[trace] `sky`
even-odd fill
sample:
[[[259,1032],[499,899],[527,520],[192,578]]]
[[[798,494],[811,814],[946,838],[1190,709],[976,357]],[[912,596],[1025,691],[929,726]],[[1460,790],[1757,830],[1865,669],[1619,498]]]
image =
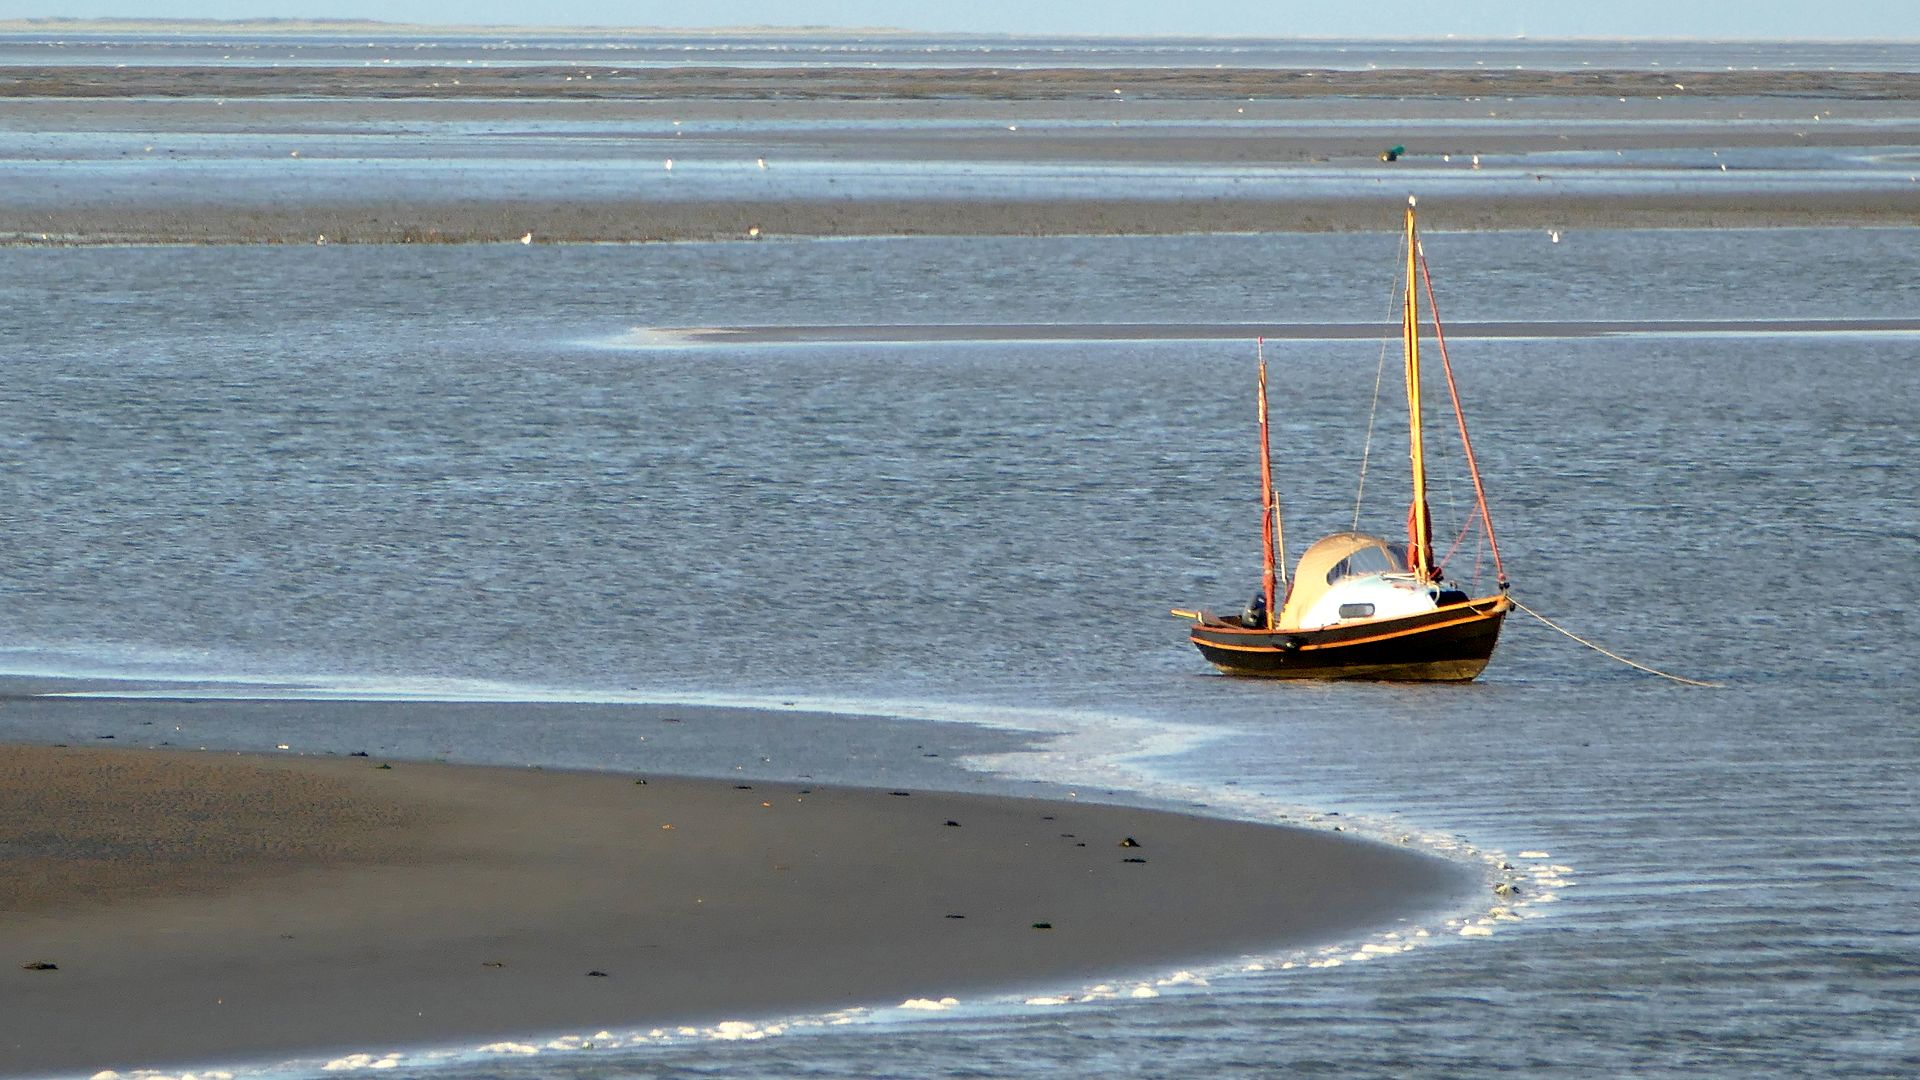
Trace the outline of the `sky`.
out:
[[[652,26],[682,28],[746,25],[884,27],[929,31],[1054,34],[1399,37],[1407,36],[1548,37],[1837,38],[1920,39],[1920,0],[1444,0],[1369,0],[1365,3],[1330,3],[1324,0],[972,0],[944,4],[918,0],[374,0],[0,0],[0,17],[356,18],[439,24]]]

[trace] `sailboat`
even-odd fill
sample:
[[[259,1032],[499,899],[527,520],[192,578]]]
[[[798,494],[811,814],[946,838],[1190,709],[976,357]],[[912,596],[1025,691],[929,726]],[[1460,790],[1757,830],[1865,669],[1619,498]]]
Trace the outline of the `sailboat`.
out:
[[[1428,502],[1421,383],[1419,295],[1422,282],[1432,310],[1432,289],[1416,227],[1414,199],[1409,198],[1405,216],[1406,278],[1402,322],[1412,488],[1405,543],[1361,532],[1339,532],[1317,541],[1303,552],[1290,578],[1284,577],[1284,543],[1271,460],[1264,354],[1260,360],[1257,386],[1260,444],[1264,571],[1261,591],[1241,614],[1221,616],[1204,611],[1175,610],[1174,615],[1192,620],[1189,638],[1207,660],[1225,674],[1282,678],[1465,681],[1478,677],[1490,660],[1511,601],[1481,481],[1437,318],[1432,321],[1477,502],[1477,526],[1483,527],[1499,589],[1476,597],[1449,579],[1435,554]]]

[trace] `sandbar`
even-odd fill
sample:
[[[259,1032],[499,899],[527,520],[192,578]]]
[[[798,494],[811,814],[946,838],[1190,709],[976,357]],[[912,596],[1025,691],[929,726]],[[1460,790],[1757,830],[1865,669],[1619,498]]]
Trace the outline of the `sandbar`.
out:
[[[329,756],[253,756],[174,750],[17,746],[0,748],[0,1067],[12,1076],[272,1060],[428,1045],[470,1045],[500,1037],[789,1015],[945,996],[1084,986],[1089,980],[1329,941],[1462,905],[1486,884],[1476,870],[1411,850],[1313,831],[1063,800],[473,766]]]
[[[16,147],[1,169],[0,244],[615,243],[911,235],[1128,235],[1391,230],[1406,192],[1427,193],[1429,230],[1910,226],[1920,224],[1920,75],[1903,72],[1723,71],[1323,71],[1258,69],[669,68],[620,71],[573,66],[493,68],[0,67],[1,131]],[[913,185],[887,179],[917,164],[940,166]],[[1204,190],[1183,181],[1213,175]]]

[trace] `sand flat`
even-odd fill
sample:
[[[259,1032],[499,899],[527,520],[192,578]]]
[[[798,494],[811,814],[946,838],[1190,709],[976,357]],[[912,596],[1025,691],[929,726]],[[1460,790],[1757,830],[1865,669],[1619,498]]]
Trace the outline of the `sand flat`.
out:
[[[1322,940],[1460,900],[1480,886],[1473,872],[1429,857],[1329,834],[1071,802],[712,781],[436,765],[357,758],[254,757],[167,751],[16,747],[0,750],[0,882],[0,1056],[14,1075],[206,1063],[485,1040],[506,1035],[759,1017],[1022,987],[1071,987],[1107,975]]]
[[[69,67],[0,69],[1,128],[19,148],[0,168],[10,196],[0,208],[0,244],[626,242],[910,235],[1146,235],[1170,233],[1391,230],[1404,192],[1422,193],[1430,230],[1780,227],[1920,224],[1913,147],[1920,144],[1920,77],[1901,72],[1293,71],[1266,69],[653,69],[580,78],[581,68],[491,68]],[[1399,144],[1406,156],[1388,164],[1380,153]],[[901,167],[920,167],[911,184],[898,182]]]
[[[1326,322],[1162,323],[1051,323],[961,323],[764,325],[647,328],[644,333],[666,343],[825,343],[1222,340],[1375,340],[1399,331],[1397,326],[1385,323]],[[1702,334],[1781,335],[1845,333],[1920,333],[1920,318],[1849,319],[1602,320],[1538,322],[1471,321],[1448,324],[1447,336],[1453,339],[1538,338],[1586,338],[1625,334],[1676,336]]]
[[[957,98],[983,100],[1107,100],[1115,95],[1154,99],[1206,99],[1441,96],[1637,97],[1790,95],[1804,97],[1920,100],[1920,74],[1894,71],[1508,70],[1114,67],[635,67],[573,64],[496,67],[413,65],[380,66],[200,66],[180,64],[115,66],[11,65],[0,79],[0,97],[272,97],[642,99],[844,100]]]

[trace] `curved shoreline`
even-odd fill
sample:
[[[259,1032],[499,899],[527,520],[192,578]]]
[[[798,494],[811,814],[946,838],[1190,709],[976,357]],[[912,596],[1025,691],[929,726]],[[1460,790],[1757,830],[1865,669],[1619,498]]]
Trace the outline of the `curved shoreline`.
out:
[[[0,749],[0,844],[13,880],[37,883],[0,896],[0,1045],[11,1075],[258,1059],[557,1031],[794,1014],[1109,977],[1122,972],[1332,941],[1464,901],[1484,884],[1471,869],[1436,857],[1324,832],[1058,800],[647,777],[337,758],[13,746]]]

